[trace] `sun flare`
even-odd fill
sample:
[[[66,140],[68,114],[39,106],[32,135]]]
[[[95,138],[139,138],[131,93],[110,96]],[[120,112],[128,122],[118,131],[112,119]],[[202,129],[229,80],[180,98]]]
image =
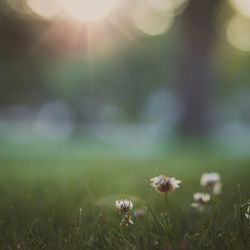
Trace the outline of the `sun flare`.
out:
[[[29,9],[37,15],[46,19],[51,19],[61,13],[62,7],[60,0],[26,0],[27,5]]]
[[[117,1],[118,0],[101,0],[103,1],[97,0],[63,0],[63,3],[66,11],[74,18],[81,21],[92,21],[100,19],[104,17],[110,13],[114,7]]]

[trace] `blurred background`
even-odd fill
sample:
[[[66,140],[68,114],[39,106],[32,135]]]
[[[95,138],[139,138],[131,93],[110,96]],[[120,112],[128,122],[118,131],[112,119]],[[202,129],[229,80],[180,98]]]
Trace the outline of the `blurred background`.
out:
[[[0,233],[0,249],[100,249],[138,249],[163,249],[161,240],[178,243],[164,249],[188,249],[190,243],[191,249],[213,249],[215,241],[219,249],[231,249],[246,248],[243,218],[249,198],[250,153],[250,0],[0,0]],[[119,228],[120,218],[115,212],[114,201],[123,198],[132,199],[135,209],[147,207],[159,212],[159,227],[154,215],[152,226],[148,214],[144,226],[136,222],[134,233],[138,228],[138,237],[131,234],[131,241],[119,236],[126,235],[126,230]],[[219,172],[223,187],[221,197],[215,200],[211,215],[206,213],[203,220],[190,206],[193,193],[207,191],[200,186],[200,178],[203,172]],[[166,201],[150,187],[150,178],[162,174],[182,180],[180,189],[172,195],[166,212]],[[160,225],[163,218],[169,226],[167,231]],[[221,209],[223,216],[217,217],[217,202]],[[142,235],[146,235],[145,244],[150,244],[145,248]],[[111,247],[113,241],[123,245]],[[222,242],[230,238],[228,243]]]
[[[30,157],[53,155],[57,149],[62,149],[72,157],[83,156],[118,155],[127,157],[150,157],[168,152],[183,143],[189,145],[201,140],[212,150],[228,156],[247,157],[250,153],[250,89],[249,84],[250,70],[250,4],[249,0],[119,0],[3,0],[0,4],[0,136],[1,156],[26,155]]]

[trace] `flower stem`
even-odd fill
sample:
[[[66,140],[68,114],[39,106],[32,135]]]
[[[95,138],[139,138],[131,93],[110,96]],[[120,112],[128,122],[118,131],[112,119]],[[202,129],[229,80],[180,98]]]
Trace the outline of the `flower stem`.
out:
[[[168,194],[166,191],[165,196],[165,200],[164,198],[165,204],[165,209],[167,212],[168,208]]]

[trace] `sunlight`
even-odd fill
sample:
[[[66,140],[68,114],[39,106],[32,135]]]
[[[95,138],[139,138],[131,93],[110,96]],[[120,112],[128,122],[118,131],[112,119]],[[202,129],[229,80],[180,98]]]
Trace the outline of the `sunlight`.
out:
[[[41,17],[49,19],[54,17],[58,15],[61,11],[62,9],[62,5],[60,0],[26,0],[26,2],[28,6],[33,12]]]
[[[167,32],[172,25],[174,21],[174,17],[172,15],[168,16],[161,15],[153,9],[148,5],[143,2],[140,2],[136,7],[132,18],[136,27],[142,32],[148,35],[154,36],[163,34],[163,33]]]
[[[180,13],[184,10],[187,5],[188,1],[186,0],[171,0],[165,1],[167,0],[149,0],[150,5],[156,10],[161,13],[166,13],[169,15],[175,15]]]
[[[250,17],[250,1],[248,0],[230,0],[230,2],[235,9],[241,14],[245,16]]]
[[[63,0],[63,2],[65,6],[66,11],[74,18],[81,21],[92,21],[97,20],[103,18],[109,14],[112,10],[116,4],[117,0],[101,0],[103,1],[97,0]]]
[[[30,9],[28,8],[25,0],[7,0],[8,5],[16,11],[22,14],[28,14],[30,13]]]
[[[237,15],[234,17],[233,17],[228,26],[227,34],[229,42],[235,47],[240,50],[245,52],[250,51],[250,19]]]

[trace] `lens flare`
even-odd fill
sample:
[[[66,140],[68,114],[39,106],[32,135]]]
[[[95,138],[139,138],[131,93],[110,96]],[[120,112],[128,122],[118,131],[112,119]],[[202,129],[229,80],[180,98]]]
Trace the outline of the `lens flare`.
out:
[[[247,17],[250,17],[250,1],[248,0],[230,0],[231,5],[241,14]]]
[[[12,8],[19,13],[24,14],[30,14],[31,10],[28,8],[25,0],[7,0],[8,5]]]
[[[112,10],[116,4],[117,0],[63,0],[64,6],[65,6],[65,10],[74,18],[81,21],[92,21],[97,20],[103,18],[109,14]]]
[[[28,7],[36,14],[41,17],[48,19],[50,19],[56,16],[61,13],[62,8],[62,4],[60,0],[26,0]]]
[[[165,13],[169,14],[174,15],[180,14],[185,8],[187,6],[188,2],[187,0],[148,0],[150,5],[156,10],[161,13]]]
[[[237,16],[233,17],[228,26],[227,32],[228,40],[233,46],[242,51],[249,52],[250,50],[250,19],[244,17],[239,15],[235,15]]]
[[[132,18],[136,27],[141,31],[146,34],[148,35],[155,36],[160,35],[168,31],[169,29],[172,25],[174,21],[174,17],[173,15],[167,16],[161,15],[157,12],[149,5],[145,4],[145,2],[140,2],[136,7]]]

